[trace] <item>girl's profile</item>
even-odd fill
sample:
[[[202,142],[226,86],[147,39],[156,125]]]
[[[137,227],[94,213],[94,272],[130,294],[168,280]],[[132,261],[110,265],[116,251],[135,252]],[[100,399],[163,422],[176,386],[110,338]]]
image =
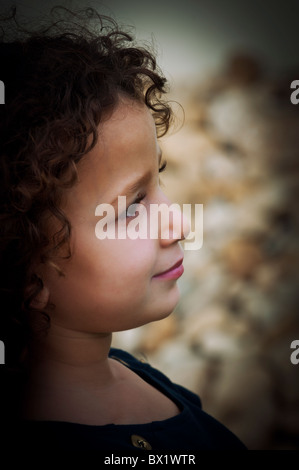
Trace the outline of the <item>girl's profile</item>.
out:
[[[114,20],[103,16],[91,9],[77,13],[55,8],[51,25],[32,32],[20,26],[15,12],[2,23],[3,33],[0,45],[1,79],[5,84],[5,105],[1,106],[0,132],[1,296],[0,336],[5,345],[5,367],[0,370],[3,381],[1,406],[7,433],[7,445],[46,448],[50,440],[52,448],[109,451],[197,452],[203,449],[244,449],[243,443],[226,428],[202,410],[200,398],[182,386],[173,383],[161,372],[124,351],[110,347],[113,332],[134,328],[169,316],[179,300],[178,279],[183,273],[183,251],[180,245],[187,231],[185,218],[179,213],[166,224],[161,220],[158,238],[132,239],[128,238],[100,239],[95,236],[95,208],[101,203],[115,205],[119,196],[126,196],[127,205],[171,204],[160,185],[159,175],[166,167],[158,140],[167,133],[172,121],[172,110],[166,99],[167,83],[151,51],[137,45],[129,33],[120,29]],[[127,210],[116,216],[115,225],[122,219],[128,223],[135,216]]]

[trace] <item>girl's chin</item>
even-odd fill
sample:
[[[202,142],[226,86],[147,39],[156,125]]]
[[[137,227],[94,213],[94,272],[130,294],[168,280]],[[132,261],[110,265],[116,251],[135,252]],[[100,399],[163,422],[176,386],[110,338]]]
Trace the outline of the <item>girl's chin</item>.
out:
[[[161,307],[157,320],[159,320],[165,318],[171,314],[174,310],[178,303],[180,299],[180,293],[177,284],[175,284],[174,288],[168,293],[166,293],[164,298],[162,303],[161,301]]]

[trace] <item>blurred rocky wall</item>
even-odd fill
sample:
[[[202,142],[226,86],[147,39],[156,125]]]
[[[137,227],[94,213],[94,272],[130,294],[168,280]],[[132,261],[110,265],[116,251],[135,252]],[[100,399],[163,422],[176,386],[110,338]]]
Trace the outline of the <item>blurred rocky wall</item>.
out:
[[[174,381],[187,387],[200,395],[205,411],[216,417],[238,435],[250,449],[299,449],[299,366],[291,363],[291,342],[299,337],[298,305],[299,301],[299,210],[299,108],[290,103],[290,83],[299,76],[267,77],[256,59],[244,54],[239,54],[229,60],[218,75],[198,84],[196,89],[182,91],[182,101],[185,112],[185,122],[180,130],[162,139],[162,150],[168,162],[167,172],[161,176],[167,194],[173,201],[181,203],[203,204],[204,223],[204,239],[202,249],[195,251],[185,251],[185,275],[180,279],[181,299],[174,313],[166,319],[137,329],[115,334],[113,345],[129,351],[139,357],[143,355],[154,366],[159,368]]]

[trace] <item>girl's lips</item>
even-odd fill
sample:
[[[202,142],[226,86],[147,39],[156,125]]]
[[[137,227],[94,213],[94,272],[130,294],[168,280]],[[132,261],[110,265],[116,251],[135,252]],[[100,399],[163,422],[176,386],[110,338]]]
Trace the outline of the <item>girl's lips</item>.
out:
[[[182,276],[182,275],[184,271],[183,262],[183,258],[177,262],[177,263],[167,270],[158,274],[152,277],[158,279],[177,279]]]

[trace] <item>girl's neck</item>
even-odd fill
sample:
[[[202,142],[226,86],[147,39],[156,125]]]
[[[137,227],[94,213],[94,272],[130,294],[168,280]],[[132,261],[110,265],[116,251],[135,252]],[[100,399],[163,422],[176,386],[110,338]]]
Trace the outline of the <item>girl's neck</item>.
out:
[[[33,385],[60,387],[69,386],[100,387],[105,386],[114,379],[108,356],[112,339],[112,333],[102,334],[91,334],[68,330],[56,325],[52,324],[46,335],[42,338],[35,339],[30,346],[28,364],[29,380]]]

